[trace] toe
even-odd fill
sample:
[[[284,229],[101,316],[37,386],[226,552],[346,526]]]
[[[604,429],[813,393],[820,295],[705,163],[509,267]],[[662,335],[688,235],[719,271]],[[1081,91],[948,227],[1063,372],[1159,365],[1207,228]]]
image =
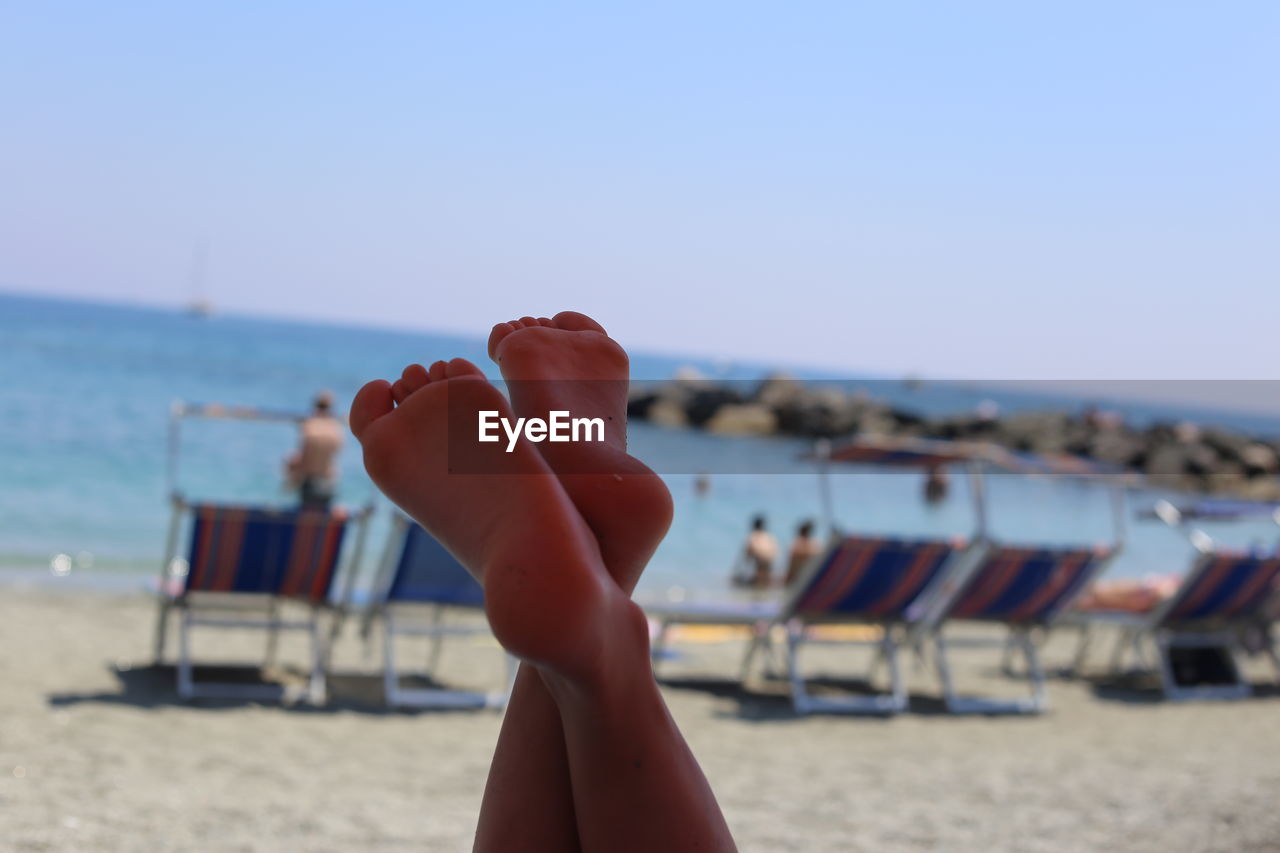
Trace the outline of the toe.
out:
[[[396,404],[402,404],[409,395],[410,391],[403,379],[397,379],[391,386],[391,394]]]
[[[538,320],[530,316],[525,316],[519,319],[521,323],[525,328],[538,326],[539,324]]]
[[[472,375],[483,377],[483,372],[471,362],[462,358],[454,358],[447,364],[447,377],[451,379]]]
[[[543,317],[539,317],[537,321],[540,326],[547,327],[554,327],[555,325],[551,319]]]
[[[407,393],[412,393],[419,389],[429,381],[427,369],[420,364],[415,363],[406,367],[403,372],[400,382],[403,383]]]
[[[504,339],[516,329],[511,323],[503,322],[495,325],[491,331],[488,341],[488,354],[491,359],[496,359],[496,350],[500,343]]]
[[[429,370],[429,377],[431,382],[437,382],[446,378],[447,374],[447,367],[445,361],[436,361],[431,366]]]
[[[570,311],[562,311],[553,318],[554,325],[559,328],[570,331],[592,331],[607,334],[602,326],[591,318],[578,312]]]
[[[392,393],[390,384],[384,380],[374,380],[362,387],[351,404],[349,415],[350,428],[357,439],[361,439],[365,431],[372,422],[392,411],[395,402]]]

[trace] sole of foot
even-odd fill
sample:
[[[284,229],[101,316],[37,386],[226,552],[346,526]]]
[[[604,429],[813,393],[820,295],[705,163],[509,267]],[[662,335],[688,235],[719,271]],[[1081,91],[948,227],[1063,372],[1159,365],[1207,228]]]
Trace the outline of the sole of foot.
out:
[[[350,417],[352,430],[362,446],[366,470],[382,491],[453,553],[484,586],[486,612],[495,635],[512,654],[559,672],[587,675],[596,665],[609,614],[626,602],[606,572],[596,540],[548,464],[529,442],[518,441],[513,450],[479,442],[475,431],[450,430],[451,423],[476,423],[476,414],[484,409],[512,417],[506,398],[468,361],[456,359],[425,367],[411,364],[396,382],[374,381],[365,385],[353,401]]]
[[[624,349],[591,317],[567,310],[549,318],[525,317],[495,325],[488,340],[489,353],[507,382],[515,411],[521,416],[547,418],[552,411],[567,411],[574,417],[600,418],[605,424],[605,441],[539,445],[539,450],[561,480],[570,497],[599,541],[604,560],[619,585],[629,594],[673,520],[670,492],[655,472],[626,452],[626,412],[630,362]]]

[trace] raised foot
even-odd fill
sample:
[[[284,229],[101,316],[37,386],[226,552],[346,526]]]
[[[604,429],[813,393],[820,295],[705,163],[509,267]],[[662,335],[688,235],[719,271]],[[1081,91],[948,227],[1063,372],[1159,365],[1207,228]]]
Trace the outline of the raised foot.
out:
[[[497,411],[500,417],[512,417],[506,400],[469,361],[457,359],[430,366],[410,365],[397,382],[371,381],[358,393],[351,407],[351,429],[362,445],[367,472],[383,492],[443,544],[483,585],[489,622],[500,642],[517,656],[570,675],[592,671],[607,626],[602,621],[622,597],[607,575],[593,536],[543,458],[527,442],[518,441],[510,453],[502,446],[480,442],[474,429],[479,411]]]
[[[593,319],[577,312],[566,311],[549,318],[526,317],[495,325],[489,339],[489,351],[508,384],[514,409],[520,416],[545,418],[553,411],[569,411],[573,417],[600,418],[606,425],[604,443],[539,444],[539,448],[599,541],[604,561],[618,585],[629,593],[669,527],[672,516],[671,497],[664,483],[648,467],[627,453],[626,410],[630,363],[624,349]]]

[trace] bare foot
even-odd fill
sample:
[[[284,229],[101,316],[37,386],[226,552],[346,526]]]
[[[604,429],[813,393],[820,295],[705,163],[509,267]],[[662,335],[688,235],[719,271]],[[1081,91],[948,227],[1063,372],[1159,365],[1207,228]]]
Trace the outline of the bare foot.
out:
[[[474,425],[480,410],[497,410],[501,417],[512,417],[506,400],[469,361],[458,359],[430,366],[410,365],[393,385],[381,380],[365,384],[352,403],[350,419],[353,432],[363,446],[365,467],[381,490],[450,550],[484,585],[486,611],[495,636],[514,655],[573,677],[591,674],[599,658],[611,619],[635,620],[634,609],[607,575],[595,539],[544,459],[528,442],[518,441],[511,453],[502,446],[480,443],[475,432],[459,428],[450,442],[449,423]],[[497,473],[465,473],[480,469]]]
[[[646,466],[626,452],[626,410],[630,363],[624,350],[591,317],[566,310],[549,319],[527,317],[494,326],[489,339],[489,353],[507,380],[514,410],[521,416],[547,418],[551,411],[569,411],[572,417],[600,417],[605,423],[605,442],[541,443],[537,448],[557,475],[581,515],[596,536],[605,563],[618,585],[629,594],[672,521],[672,502],[665,483]]]

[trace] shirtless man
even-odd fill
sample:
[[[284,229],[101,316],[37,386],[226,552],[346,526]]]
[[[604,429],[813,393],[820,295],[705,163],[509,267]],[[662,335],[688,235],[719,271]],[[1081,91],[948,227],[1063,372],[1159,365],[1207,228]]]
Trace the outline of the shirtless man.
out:
[[[785,586],[791,586],[802,574],[804,570],[823,549],[822,543],[813,536],[814,525],[812,521],[806,519],[799,526],[789,554],[787,571],[784,581]]]
[[[378,380],[364,385],[351,406],[351,429],[363,446],[365,466],[376,485],[456,556],[484,587],[486,614],[497,639],[522,662],[503,722],[481,808],[475,848],[481,851],[727,851],[735,847],[709,786],[662,700],[650,666],[647,620],[628,596],[671,522],[672,502],[663,481],[626,451],[627,355],[592,318],[564,311],[552,319],[527,317],[494,326],[488,348],[512,391],[510,405],[474,365],[462,359],[408,367],[394,383]],[[481,410],[512,418],[512,411],[531,419],[559,409],[605,421],[604,441],[534,444],[520,440],[510,452],[457,425],[476,422]]]
[[[764,516],[755,516],[752,521],[752,528],[748,536],[739,562],[740,570],[734,573],[732,580],[734,585],[761,589],[768,588],[772,582],[772,572],[779,550],[777,541],[773,535],[766,530]]]
[[[336,459],[344,441],[343,430],[338,420],[332,413],[332,395],[327,391],[321,391],[315,396],[312,413],[300,423],[300,447],[286,459],[286,477],[290,487],[298,491],[301,507],[305,509],[328,510],[335,494],[337,475]]]

